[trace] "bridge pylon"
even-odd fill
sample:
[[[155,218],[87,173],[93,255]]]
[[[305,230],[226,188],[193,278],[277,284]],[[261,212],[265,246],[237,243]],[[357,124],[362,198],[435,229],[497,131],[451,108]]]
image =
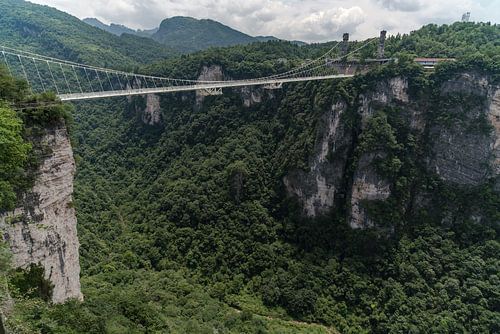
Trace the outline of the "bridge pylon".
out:
[[[382,30],[380,33],[378,49],[377,54],[377,58],[379,59],[383,59],[385,55],[385,43],[387,31],[386,30]]]
[[[349,43],[349,33],[344,33],[343,36],[343,41],[341,47],[341,57],[345,57],[346,56],[348,52],[349,46],[348,41]]]

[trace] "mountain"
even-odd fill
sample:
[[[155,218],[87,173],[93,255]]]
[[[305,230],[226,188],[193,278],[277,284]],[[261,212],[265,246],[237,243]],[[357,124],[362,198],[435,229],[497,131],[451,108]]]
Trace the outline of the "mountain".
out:
[[[111,23],[110,25],[107,25],[95,18],[86,18],[82,20],[82,21],[90,25],[108,32],[121,37],[122,34],[129,34],[138,36],[143,37],[151,37],[156,31],[157,33],[158,28],[151,29],[147,30],[136,30],[132,29],[120,24]]]
[[[255,36],[254,38],[259,41],[263,42],[272,41],[276,41],[281,40],[273,36]]]
[[[82,21],[90,25],[101,29],[118,36],[122,35],[123,33],[132,34],[136,34],[136,31],[125,26],[112,23],[109,25],[107,25],[95,18],[86,18],[82,20]]]
[[[183,17],[179,16],[166,19],[160,24],[160,27],[147,30],[134,30],[123,25],[111,23],[109,26],[95,18],[84,18],[83,22],[118,36],[125,34],[129,34],[138,36],[151,38],[158,42],[163,44],[172,49],[184,53],[188,53],[205,49],[211,47],[220,47],[257,42],[278,41],[279,39],[273,36],[259,36],[253,37],[236,30],[213,20],[207,19],[200,20],[190,17]],[[296,45],[305,45],[306,43],[296,41]]]
[[[86,24],[77,18],[66,13],[47,6],[43,6],[20,0],[0,0],[2,11],[0,17],[0,36],[1,44],[11,47],[26,50],[35,51],[46,55],[94,65],[118,64],[122,67],[132,66],[166,58],[176,54],[171,49],[150,39],[127,34],[117,36]]]
[[[211,47],[218,47],[253,43],[261,40],[231,28],[216,21],[208,19],[203,19],[199,20],[194,18],[178,16],[166,19],[161,23],[157,32],[151,36],[153,39],[171,48],[184,52],[191,52],[205,49]]]

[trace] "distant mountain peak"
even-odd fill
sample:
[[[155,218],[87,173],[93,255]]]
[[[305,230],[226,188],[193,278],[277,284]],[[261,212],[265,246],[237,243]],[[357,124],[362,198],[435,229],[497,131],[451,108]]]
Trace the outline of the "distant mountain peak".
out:
[[[258,39],[241,32],[212,19],[198,19],[190,17],[180,16],[175,16],[162,21],[158,31],[151,37],[157,41],[175,49],[185,52],[189,52],[201,50],[210,47],[220,47],[241,44],[247,44],[260,41]]]
[[[85,23],[119,36],[125,33],[150,38],[165,45],[170,48],[178,51],[187,53],[202,50],[211,47],[221,47],[258,42],[265,42],[279,39],[273,36],[260,36],[254,37],[227,26],[220,22],[207,18],[201,19],[185,16],[174,16],[163,20],[158,28],[147,30],[134,30],[124,25],[112,23],[108,25],[95,18],[90,18],[82,19]]]
[[[135,30],[121,24],[112,23],[108,25],[102,22],[96,18],[86,18],[82,20],[82,21],[90,25],[98,28],[118,36],[120,36],[125,33],[139,36],[144,37],[149,37],[153,34],[158,30],[157,28],[148,30]]]

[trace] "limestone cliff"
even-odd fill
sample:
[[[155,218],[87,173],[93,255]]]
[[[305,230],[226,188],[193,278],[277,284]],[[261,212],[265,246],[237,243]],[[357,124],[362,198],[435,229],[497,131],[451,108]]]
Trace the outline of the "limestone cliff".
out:
[[[162,120],[161,117],[160,96],[154,94],[150,94],[145,96],[146,101],[146,105],[142,113],[142,121],[146,124],[151,125],[155,125],[160,124]]]
[[[426,167],[428,172],[447,183],[459,186],[479,185],[490,179],[498,179],[500,172],[500,89],[492,84],[488,76],[464,72],[443,81],[436,89],[437,101],[429,101],[425,95],[409,95],[409,81],[403,77],[395,77],[379,81],[373,86],[359,94],[352,106],[360,122],[352,128],[347,128],[342,119],[347,107],[345,101],[336,100],[318,123],[316,143],[307,170],[291,170],[283,180],[289,195],[296,198],[302,206],[304,216],[315,217],[328,214],[337,209],[343,210],[351,228],[366,228],[374,225],[366,209],[366,202],[387,200],[393,192],[394,182],[378,172],[376,162],[384,159],[388,155],[382,150],[366,151],[359,153],[353,163],[349,166],[349,156],[356,156],[358,141],[366,129],[366,125],[376,112],[385,108],[397,108],[403,124],[421,146],[421,156],[415,157]],[[464,97],[469,103],[465,104],[456,99],[455,95]],[[444,101],[445,108],[439,104]]]
[[[346,109],[346,104],[342,102],[336,102],[331,108],[322,118],[318,131],[314,154],[309,160],[309,171],[296,170],[292,171],[283,179],[287,190],[290,194],[294,194],[301,202],[304,214],[309,217],[315,217],[315,216],[328,213],[334,206],[336,198],[344,195],[338,192],[342,192],[342,184],[345,172],[347,166],[348,152],[352,139],[351,133],[341,121],[341,117]]]
[[[44,277],[53,284],[52,299],[53,303],[61,303],[71,298],[82,300],[83,297],[80,288],[79,242],[77,236],[77,222],[72,202],[73,184],[73,178],[75,171],[75,163],[71,146],[66,127],[61,124],[45,130],[43,135],[33,139],[36,150],[42,154],[42,160],[35,174],[35,182],[31,190],[22,195],[19,205],[13,212],[9,212],[0,216],[0,226],[3,231],[3,237],[9,243],[13,256],[13,266],[20,268],[27,268],[32,264],[41,265],[44,269]]]
[[[468,105],[452,104],[444,110],[458,119],[450,125],[433,124],[430,129],[431,140],[433,144],[431,157],[429,159],[429,170],[435,172],[444,180],[462,185],[477,185],[483,183],[489,178],[499,175],[500,150],[499,146],[500,136],[500,89],[489,83],[488,77],[472,73],[462,73],[462,74],[443,83],[440,90],[440,94],[443,99],[454,94],[466,94],[472,103]],[[487,131],[478,128],[483,122],[485,126],[490,126],[492,131]]]

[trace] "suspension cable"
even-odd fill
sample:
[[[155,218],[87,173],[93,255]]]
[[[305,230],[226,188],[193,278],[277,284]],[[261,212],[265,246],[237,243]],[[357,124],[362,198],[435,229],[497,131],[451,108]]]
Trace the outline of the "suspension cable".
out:
[[[18,58],[20,62],[24,75],[29,87],[32,94],[33,94],[33,91],[30,83],[28,79],[28,77],[26,73],[25,68],[20,56],[18,54]]]
[[[37,71],[38,76],[41,83],[44,94],[46,92],[44,84],[42,78],[38,69],[38,67],[35,60],[34,59],[33,57],[33,62],[35,66],[36,71]]]
[[[59,64],[60,66],[61,71],[63,75],[66,85],[71,95],[72,92],[70,86],[68,82],[63,68],[61,64]]]
[[[10,77],[11,75],[12,77],[12,72],[10,68],[9,63],[8,63],[6,55],[4,51],[2,51],[2,53],[3,57],[8,69]]]
[[[57,94],[59,95],[59,90],[54,76],[52,70],[50,66],[50,64],[48,61],[46,62],[53,81]]]
[[[80,89],[80,91],[83,95],[83,90],[79,79],[74,66],[72,66],[73,72],[76,80]]]

